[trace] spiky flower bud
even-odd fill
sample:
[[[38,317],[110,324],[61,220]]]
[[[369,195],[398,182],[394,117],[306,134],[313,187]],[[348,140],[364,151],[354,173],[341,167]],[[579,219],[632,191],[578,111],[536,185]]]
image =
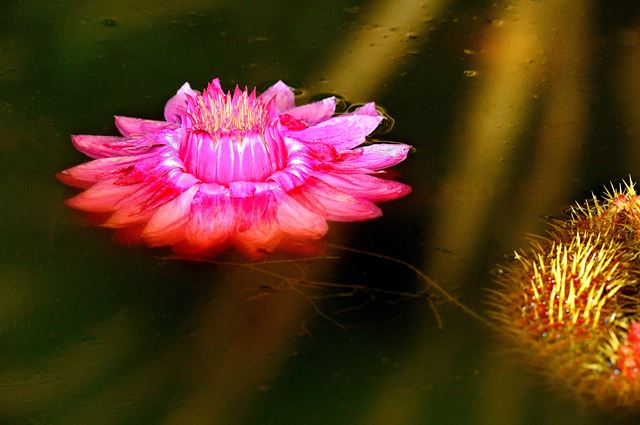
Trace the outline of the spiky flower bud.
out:
[[[631,182],[624,187],[607,192],[603,202],[595,199],[572,208],[570,220],[550,222],[552,228],[546,238],[534,237],[529,248],[516,252],[513,262],[499,267],[496,280],[501,287],[492,292],[491,303],[494,307],[492,314],[501,324],[501,329],[527,359],[555,381],[588,402],[594,402],[604,406],[637,406],[640,402],[640,199]]]

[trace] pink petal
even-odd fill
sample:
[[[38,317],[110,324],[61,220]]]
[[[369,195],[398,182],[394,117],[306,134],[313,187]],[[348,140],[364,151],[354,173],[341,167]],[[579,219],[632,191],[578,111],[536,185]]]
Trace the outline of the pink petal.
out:
[[[308,128],[308,125],[302,121],[286,113],[284,113],[279,115],[279,120],[281,124],[285,126],[288,130],[295,131],[299,131]]]
[[[284,194],[283,199],[280,200],[277,213],[277,220],[282,231],[297,238],[304,239],[317,239],[322,237],[328,232],[328,226],[325,219],[316,212],[304,206],[291,196]]]
[[[131,166],[121,169],[119,173],[120,177],[117,182],[119,184],[135,184],[141,182],[145,182],[159,178],[163,178],[170,173],[181,172],[185,169],[174,149],[164,147],[156,150],[151,155],[139,156],[137,161]],[[192,175],[191,178],[196,179]]]
[[[153,145],[149,138],[130,138],[111,136],[77,135],[73,135],[71,139],[74,146],[81,152],[93,158],[101,158],[117,156],[127,156],[142,153],[150,148]]]
[[[270,222],[261,222],[250,228],[242,232],[236,234],[233,238],[233,243],[234,247],[248,258],[253,260],[257,260],[274,251],[280,244],[284,236],[282,232],[275,223]]]
[[[236,231],[243,232],[248,229],[254,227],[260,223],[269,223],[275,220],[275,216],[277,212],[277,202],[271,192],[257,194],[250,197],[242,198],[232,198],[233,208],[236,213]]]
[[[400,143],[391,144],[387,143],[377,143],[370,145],[355,149],[352,151],[354,155],[346,154],[344,159],[339,159],[331,165],[334,169],[338,169],[344,172],[362,168],[372,170],[380,170],[397,164],[401,162],[406,158],[411,146]]]
[[[282,81],[278,81],[258,97],[267,101],[274,97],[276,98],[275,103],[277,113],[282,113],[295,107],[295,96],[293,91]]]
[[[229,197],[223,187],[215,184],[202,184],[191,203],[191,206],[188,223],[185,230],[185,235],[186,241],[190,247],[193,254],[224,244],[227,240],[234,229],[235,214]]]
[[[168,128],[175,128],[175,124],[170,123],[163,121],[150,120],[120,116],[115,116],[115,122],[116,126],[122,135],[126,137],[134,135],[144,135],[150,133],[155,133]]]
[[[315,178],[310,178],[305,186],[295,193],[296,200],[300,201],[304,204],[309,205],[313,205],[315,210],[329,220],[336,221],[362,221],[378,217],[382,215],[381,210],[371,201],[357,197],[352,196],[337,189]]]
[[[132,165],[139,161],[140,157],[134,156],[129,157],[125,157],[103,158],[81,164],[63,171],[57,174],[57,178],[64,183],[74,187],[87,188],[98,182],[115,178],[121,174],[122,169]]]
[[[185,112],[187,104],[188,96],[192,97],[196,97],[199,93],[190,87],[189,83],[184,83],[182,87],[177,92],[166,104],[164,112],[164,116],[167,122],[174,123],[181,123],[181,115]],[[219,88],[219,81],[218,86]]]
[[[319,123],[312,127],[299,131],[288,131],[286,136],[305,142],[317,142],[329,144],[339,152],[353,148],[363,143],[367,135],[371,133],[376,128],[383,118],[381,116],[359,115],[356,114],[352,115],[344,114]]]
[[[73,208],[88,212],[100,213],[113,211],[116,204],[125,197],[137,191],[144,184],[130,185],[118,185],[112,180],[108,180],[94,185],[85,191],[65,201],[67,205]]]
[[[351,112],[342,115],[358,115],[377,116],[381,116],[378,112],[375,107],[375,102],[369,102]]]
[[[182,165],[173,149],[167,147],[152,150],[147,154],[136,156],[127,156],[97,159],[66,170],[56,175],[60,180],[67,184],[85,189],[95,183],[110,179],[118,179],[117,184],[122,185],[129,185],[142,182],[150,178],[154,178],[175,169],[182,169]]]
[[[325,121],[333,115],[335,111],[336,102],[334,97],[330,97],[322,100],[290,109],[285,113],[295,118],[302,121],[309,126],[313,125],[322,121]]]
[[[143,239],[151,246],[155,246],[172,245],[184,239],[185,228],[190,216],[191,204],[195,195],[199,189],[199,184],[193,186],[177,197],[156,210],[144,229],[142,233]]]
[[[365,174],[347,174],[325,173],[317,173],[316,177],[321,180],[339,190],[357,197],[377,202],[386,201],[398,198],[411,192],[411,187],[402,183],[395,181],[382,179]]]
[[[343,155],[350,154],[354,151],[349,150],[338,153],[335,148],[331,145],[323,143],[309,142],[304,145],[312,154],[316,158],[326,164],[336,160]]]
[[[149,220],[156,210],[180,195],[188,188],[192,187],[198,182],[194,177],[186,173],[182,173],[178,171],[173,173],[165,178],[159,178],[150,181],[134,192],[120,200],[114,207],[115,213],[102,225],[106,227],[119,228],[136,224],[140,224]]]

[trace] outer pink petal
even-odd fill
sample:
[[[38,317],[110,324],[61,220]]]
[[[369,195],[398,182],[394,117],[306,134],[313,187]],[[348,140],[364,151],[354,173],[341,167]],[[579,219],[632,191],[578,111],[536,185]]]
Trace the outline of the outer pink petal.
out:
[[[191,203],[191,206],[188,223],[185,230],[185,238],[192,254],[211,249],[225,244],[230,235],[234,229],[235,216],[233,208],[227,193],[222,186],[211,184],[202,184]]]
[[[242,232],[261,223],[274,221],[277,210],[277,202],[271,192],[257,193],[250,197],[238,198],[232,198],[233,208],[236,213],[236,232]]]
[[[316,177],[321,180],[339,190],[357,197],[377,202],[395,199],[405,195],[411,192],[411,187],[402,183],[395,181],[382,179],[365,174],[347,174],[325,173],[317,173]]]
[[[168,176],[150,181],[135,192],[121,199],[114,207],[115,213],[102,225],[106,227],[119,228],[147,222],[157,209],[181,195],[185,190],[194,186],[199,181],[189,174],[175,171]]]
[[[183,166],[174,150],[168,147],[164,147],[152,150],[147,154],[135,156],[128,156],[97,159],[66,170],[56,175],[60,180],[67,184],[78,187],[85,188],[102,181],[113,179],[117,179],[117,185],[129,185],[155,178],[177,168],[181,170]]]
[[[152,146],[152,139],[146,138],[130,138],[111,136],[77,135],[73,135],[71,139],[74,146],[81,152],[93,158],[101,158],[117,156],[125,156],[143,153]]]
[[[117,182],[119,184],[134,184],[140,182],[145,182],[159,178],[163,178],[170,173],[180,172],[184,171],[184,166],[173,149],[164,147],[155,151],[153,155],[147,155],[146,158],[142,156],[132,165],[124,168],[120,170],[120,177]]]
[[[140,160],[140,157],[134,156],[126,157],[103,158],[81,164],[63,171],[57,174],[57,178],[64,183],[74,187],[87,188],[96,183],[102,181],[117,178],[121,173],[123,168],[131,166]]]
[[[360,115],[350,115],[344,114],[319,123],[319,124],[300,131],[288,131],[286,136],[305,142],[317,142],[329,144],[339,152],[353,148],[363,143],[367,135],[371,133],[378,125],[382,121],[382,116]]]
[[[365,169],[374,170],[378,170],[390,167],[403,161],[412,147],[408,145],[399,143],[394,144],[382,143],[377,143],[367,146],[354,149],[351,153],[344,155],[344,159],[339,158],[335,163],[331,164],[333,169],[338,169],[343,172],[349,172],[349,170]]]
[[[65,201],[67,205],[73,208],[88,212],[99,213],[109,212],[113,211],[116,204],[124,198],[134,193],[144,185],[143,183],[132,185],[118,185],[112,180],[108,180],[94,185],[85,191]]]
[[[328,226],[325,219],[316,212],[304,206],[294,198],[285,193],[278,207],[277,218],[281,229],[286,233],[296,238],[305,239],[317,239],[322,237],[328,232]]]
[[[126,137],[136,135],[144,135],[150,133],[155,133],[164,129],[171,128],[175,128],[175,124],[170,123],[163,121],[150,120],[121,116],[115,116],[115,122],[116,126],[122,135]]]
[[[296,199],[305,198],[303,203],[314,205],[317,212],[323,214],[328,220],[337,221],[363,221],[378,217],[382,215],[381,210],[372,202],[368,200],[352,196],[337,189],[313,177],[308,180],[306,185],[296,194]]]
[[[233,238],[233,244],[236,249],[250,259],[257,260],[274,251],[279,246],[283,239],[284,235],[277,224],[271,221],[267,221],[258,223],[254,226],[242,232],[235,234]]]
[[[174,244],[184,239],[186,225],[189,219],[191,208],[191,204],[195,195],[199,189],[199,185],[194,185],[179,196],[162,206],[155,212],[142,232],[142,236],[146,243],[151,246],[161,246]]]
[[[290,109],[285,113],[301,121],[310,126],[326,120],[334,114],[336,105],[335,99],[334,96],[315,102]]]
[[[189,83],[184,83],[182,87],[177,92],[167,103],[164,110],[164,116],[167,122],[174,123],[181,123],[181,119],[182,113],[184,113],[186,109],[188,97],[196,97],[199,93],[190,87]]]
[[[273,97],[276,97],[275,103],[277,113],[282,113],[291,109],[295,107],[295,96],[293,91],[282,81],[279,81],[270,87],[258,97],[267,101]]]

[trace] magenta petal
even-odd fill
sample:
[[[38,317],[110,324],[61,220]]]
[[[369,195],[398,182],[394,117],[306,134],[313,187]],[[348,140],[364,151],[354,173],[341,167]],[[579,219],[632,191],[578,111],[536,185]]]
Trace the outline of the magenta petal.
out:
[[[351,112],[344,114],[345,115],[358,115],[377,116],[381,116],[378,112],[375,107],[375,102],[369,102]]]
[[[338,158],[338,160],[331,164],[332,169],[339,170],[342,172],[353,172],[360,169],[377,170],[383,169],[397,164],[403,162],[412,146],[400,143],[391,144],[387,143],[377,143],[370,145],[355,149],[348,155],[345,155],[345,159]]]
[[[371,133],[378,125],[382,121],[382,116],[356,115],[350,115],[344,114],[322,122],[312,127],[297,132],[291,131],[287,133],[287,136],[304,142],[319,142],[329,144],[339,152],[353,148],[363,143],[367,135]]]
[[[105,181],[96,184],[85,191],[65,201],[68,206],[87,212],[98,213],[109,212],[113,211],[116,204],[124,198],[129,195],[136,192],[143,184],[131,185],[124,186],[115,184],[114,181]]]
[[[186,111],[188,97],[194,97],[198,95],[198,92],[192,89],[188,83],[184,83],[183,85],[171,99],[166,103],[164,111],[164,116],[167,122],[174,123],[180,123],[182,114]]]
[[[233,246],[247,257],[251,259],[260,259],[266,254],[272,253],[279,246],[283,239],[283,233],[275,223],[270,221],[256,223],[256,225],[244,231],[237,233],[233,238]]]
[[[76,187],[87,188],[93,184],[107,180],[112,180],[123,186],[135,184],[154,179],[173,170],[182,170],[180,161],[176,159],[176,153],[171,149],[165,147],[151,150],[144,155],[103,158],[87,162],[59,173],[57,177],[65,183]]]
[[[378,217],[382,215],[381,210],[372,202],[368,200],[352,196],[337,189],[315,178],[310,178],[300,192],[300,196],[304,196],[309,202],[317,206],[318,212],[323,213],[328,220],[349,222],[352,221],[362,221]]]
[[[116,126],[120,132],[124,137],[135,135],[143,135],[160,131],[164,129],[176,127],[173,124],[162,121],[148,120],[128,117],[120,116],[115,116],[115,122]]]
[[[150,148],[152,144],[148,138],[130,138],[110,136],[78,135],[74,135],[71,140],[77,150],[93,158],[101,158],[123,156],[127,156],[142,153]]]
[[[330,118],[334,114],[336,105],[335,99],[333,96],[319,101],[293,108],[285,112],[289,115],[297,119],[302,121],[309,126],[313,125]]]
[[[225,243],[234,229],[234,224],[235,216],[230,199],[224,187],[213,184],[202,184],[191,203],[190,213],[188,223],[185,230],[186,241],[190,247],[192,252],[204,251]]]
[[[126,138],[113,136],[76,135],[72,135],[71,139],[74,146],[77,150],[92,158],[101,158],[114,156],[114,151],[108,146],[126,140]]]
[[[151,180],[134,192],[123,198],[114,206],[115,213],[102,225],[106,227],[119,228],[147,222],[156,210],[180,195],[188,188],[192,187],[197,181],[193,176],[179,171],[175,171],[163,177]]]
[[[58,179],[67,184],[76,187],[87,188],[94,184],[104,180],[113,179],[119,175],[122,169],[139,161],[139,157],[133,156],[131,157],[122,157],[104,158],[84,163],[61,172],[57,175]]]
[[[328,232],[328,226],[325,219],[316,212],[304,206],[291,196],[284,194],[283,199],[281,200],[278,208],[277,217],[281,229],[286,233],[300,239],[317,239],[322,237]]]
[[[270,87],[258,97],[267,101],[274,97],[276,98],[275,103],[277,113],[282,113],[291,109],[295,107],[295,96],[293,91],[282,81],[278,81],[277,83]]]
[[[142,232],[143,239],[151,246],[157,246],[172,245],[184,239],[185,229],[189,219],[192,201],[199,188],[199,184],[190,188],[174,199],[157,209]]]
[[[411,187],[402,183],[395,181],[382,179],[365,174],[347,174],[325,173],[317,173],[316,177],[321,180],[339,190],[354,196],[377,202],[386,201],[398,198],[411,192]]]
[[[240,232],[260,224],[273,221],[277,210],[277,202],[274,196],[270,191],[266,193],[257,193],[250,197],[236,198],[232,198],[233,202],[233,206],[236,213],[236,229]]]

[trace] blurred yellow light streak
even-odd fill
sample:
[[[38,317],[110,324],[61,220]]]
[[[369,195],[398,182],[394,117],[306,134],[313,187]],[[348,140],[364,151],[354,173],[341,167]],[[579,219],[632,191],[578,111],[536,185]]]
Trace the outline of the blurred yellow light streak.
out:
[[[384,91],[387,82],[394,79],[401,66],[407,62],[408,53],[425,43],[430,22],[437,19],[452,1],[450,0],[406,0],[400,1],[382,0],[374,3],[358,20],[366,23],[363,27],[355,29],[351,34],[340,39],[343,44],[327,66],[308,79],[310,86],[322,87],[326,90],[343,96],[354,101],[367,101],[376,97],[377,93]],[[325,81],[321,86],[317,81]]]
[[[431,226],[436,230],[431,245],[433,249],[446,249],[448,253],[444,255],[428,255],[426,272],[445,284],[456,284],[464,273],[464,265],[455,260],[470,261],[474,257],[494,202],[501,186],[508,175],[513,147],[519,144],[519,138],[527,124],[532,107],[532,102],[546,65],[544,57],[545,37],[551,29],[545,17],[554,9],[545,4],[521,0],[508,10],[500,26],[492,27],[483,44],[483,53],[478,55],[484,59],[480,66],[483,79],[477,78],[478,88],[465,97],[451,144],[454,153],[451,163],[452,172],[442,183],[440,192],[434,195],[437,200],[435,219]]]
[[[640,59],[640,21],[632,27],[622,30],[618,33],[617,50],[619,61],[614,70],[614,74],[611,80],[621,106],[626,139],[626,144],[624,148],[627,153],[622,160],[636,182],[640,177]]]
[[[517,201],[507,200],[511,205],[503,204],[501,209],[510,213],[511,219],[506,223],[502,239],[509,248],[521,245],[524,233],[538,233],[544,226],[542,215],[562,212],[572,201],[570,196],[575,179],[573,177],[579,168],[579,159],[586,136],[588,105],[585,87],[589,85],[591,65],[591,52],[589,47],[593,38],[590,24],[591,18],[587,0],[568,0],[559,5],[560,12],[549,17],[549,24],[562,42],[549,41],[544,58],[548,63],[546,89],[541,93],[547,93],[543,105],[542,119],[535,142],[535,151],[531,160],[531,171]]]
[[[584,80],[568,82],[576,70],[567,71],[568,67],[583,59],[584,50],[581,38],[585,32],[567,35],[559,17],[573,16],[576,28],[584,30],[585,14],[580,0],[555,2],[551,4],[522,0],[511,4],[495,22],[499,24],[490,28],[483,44],[478,76],[474,80],[479,86],[465,100],[452,143],[454,155],[450,174],[444,181],[437,199],[435,219],[431,227],[436,231],[428,254],[426,272],[442,284],[456,285],[466,275],[465,264],[475,258],[492,208],[510,171],[518,178],[518,170],[512,170],[512,153],[533,111],[534,97],[542,86],[544,77],[552,78],[553,89],[544,121],[551,126],[540,134],[541,143],[536,160],[545,165],[534,164],[534,181],[542,180],[539,174],[554,170],[549,178],[566,179],[573,168],[569,163],[579,141],[570,140],[575,131],[580,139],[584,118],[582,97],[576,94]],[[419,392],[408,394],[389,392],[388,388],[405,388],[417,374],[434,375],[442,365],[433,363],[433,348],[428,341],[417,341],[404,363],[408,366],[406,374],[392,376],[383,387],[384,391],[371,404],[378,407],[369,413],[362,423],[407,425],[418,422],[423,412],[426,395]],[[480,413],[495,415],[481,417],[482,423],[508,423],[520,413],[515,405],[503,417],[506,422],[496,417],[496,410],[490,407]],[[565,43],[565,36],[569,45],[554,50],[560,54],[577,55],[577,58],[552,58],[556,73],[549,74],[550,63],[547,55],[556,45]],[[554,181],[555,193],[562,190],[562,182]],[[558,148],[557,152],[549,152],[549,143]],[[428,360],[432,366],[425,368],[422,364]],[[437,254],[444,247],[449,254]],[[573,112],[559,108],[576,108]],[[489,380],[485,385],[497,385]]]

